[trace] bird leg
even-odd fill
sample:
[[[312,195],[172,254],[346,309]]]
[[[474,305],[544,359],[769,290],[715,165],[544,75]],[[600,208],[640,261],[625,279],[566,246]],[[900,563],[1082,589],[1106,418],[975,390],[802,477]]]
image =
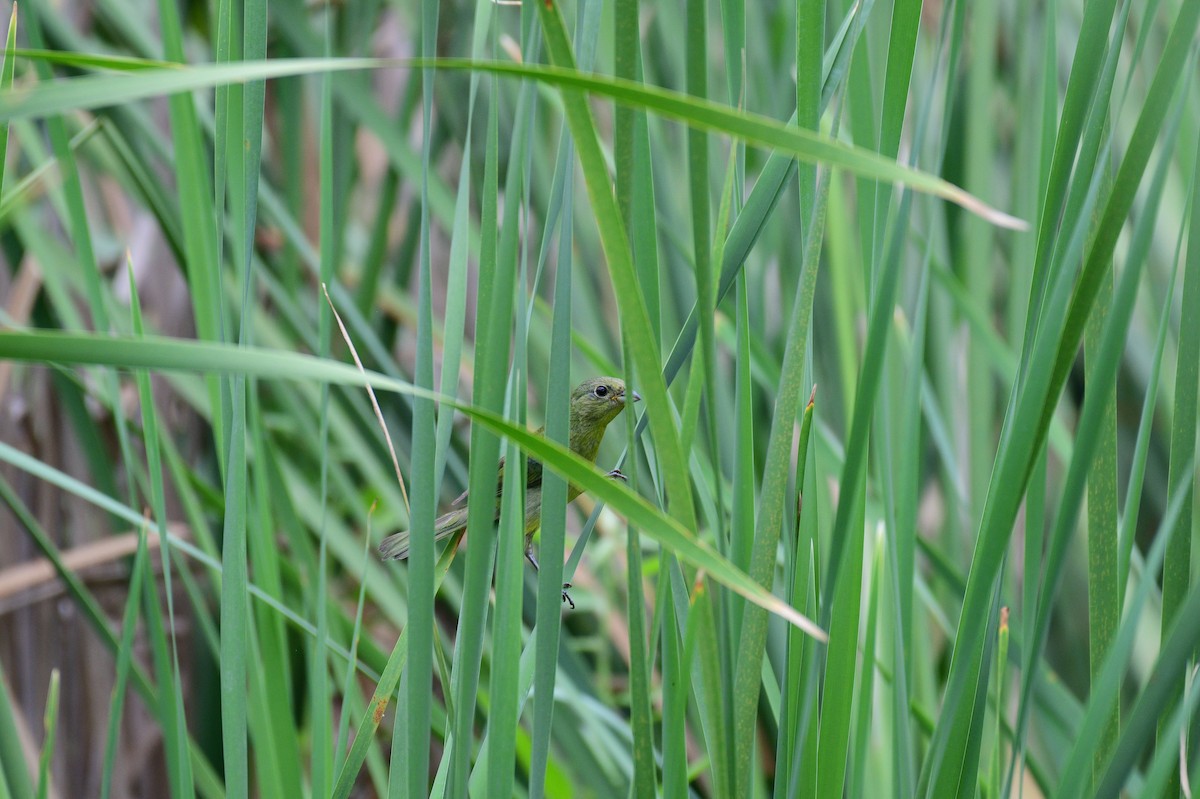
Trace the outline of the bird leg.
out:
[[[540,573],[540,567],[533,553],[532,540],[528,540],[524,555],[533,567],[536,573]],[[562,601],[568,603],[571,609],[574,610],[575,606],[573,601],[566,590],[571,587],[571,583],[563,583],[561,592],[562,596]]]

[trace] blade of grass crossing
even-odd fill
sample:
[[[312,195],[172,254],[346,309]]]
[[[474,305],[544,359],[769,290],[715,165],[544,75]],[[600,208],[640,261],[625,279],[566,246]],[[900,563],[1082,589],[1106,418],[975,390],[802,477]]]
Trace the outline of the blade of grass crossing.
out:
[[[905,184],[908,188],[941,197],[1004,228],[1025,229],[1027,224],[989,206],[952,184],[860,148],[855,148],[759,115],[730,110],[720,105],[649,86],[580,73],[566,66],[545,67],[501,62],[483,62],[460,59],[437,59],[433,65],[442,70],[473,70],[529,78],[561,87],[571,93],[582,91],[613,98],[698,127],[725,133],[763,147],[784,149],[805,160],[826,163],[869,178]],[[60,83],[36,94],[0,95],[0,121],[96,107],[101,96],[104,104],[131,101],[158,94],[222,85],[230,81],[253,81],[326,70],[347,70],[403,66],[426,66],[426,62],[397,59],[296,59],[240,64],[235,68],[219,65],[144,72],[119,77],[87,76]],[[439,217],[452,219],[452,204],[447,200],[439,210]],[[401,147],[385,129],[380,134],[388,148]],[[369,119],[389,131],[392,123],[386,116],[381,120]],[[233,95],[240,86],[233,84],[221,90]],[[357,113],[371,114],[359,104]]]

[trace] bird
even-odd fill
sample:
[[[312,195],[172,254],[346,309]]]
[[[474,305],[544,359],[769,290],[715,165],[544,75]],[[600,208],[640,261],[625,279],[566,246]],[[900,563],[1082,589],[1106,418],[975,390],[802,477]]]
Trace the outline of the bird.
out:
[[[623,380],[613,377],[595,377],[582,382],[572,392],[570,400],[569,449],[589,462],[595,462],[606,428],[624,409],[627,403],[640,401],[642,397],[635,391],[628,391]],[[537,572],[539,565],[533,551],[533,535],[540,526],[541,516],[543,467],[540,461],[529,457],[527,464],[525,499],[525,556]],[[453,509],[436,519],[433,531],[434,540],[439,541],[464,530],[467,525],[469,502],[467,492],[463,492],[452,503]],[[379,545],[380,558],[402,560],[409,555],[411,531],[406,529],[388,536]],[[505,464],[501,458],[495,500],[495,520],[499,521],[500,503]],[[577,485],[569,484],[567,502],[574,501],[583,491]],[[607,473],[610,478],[624,480],[625,476],[615,469]],[[570,584],[563,584],[563,601],[575,606],[566,591]],[[545,434],[542,427],[537,433]]]

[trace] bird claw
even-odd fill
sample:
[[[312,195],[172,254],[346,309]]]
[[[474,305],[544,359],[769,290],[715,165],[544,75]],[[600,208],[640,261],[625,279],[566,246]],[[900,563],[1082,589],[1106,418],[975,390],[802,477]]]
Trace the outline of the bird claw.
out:
[[[566,589],[571,588],[571,583],[563,583],[561,593],[563,602],[568,603],[571,609],[575,610],[575,604],[569,595]],[[526,557],[532,565],[536,573],[540,572],[539,565],[533,553],[531,546],[525,553]]]
[[[606,476],[613,479],[617,479],[623,482],[628,482],[628,478],[618,469],[613,469],[607,473]]]

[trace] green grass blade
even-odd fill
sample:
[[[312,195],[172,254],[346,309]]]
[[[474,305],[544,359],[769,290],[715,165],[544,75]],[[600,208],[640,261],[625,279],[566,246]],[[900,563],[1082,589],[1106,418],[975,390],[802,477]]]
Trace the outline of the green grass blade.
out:
[[[741,112],[665,90],[648,88],[643,85],[582,74],[568,67],[520,65],[441,58],[430,64],[444,70],[479,70],[510,76],[536,79],[553,85],[600,94],[711,131],[725,133],[755,145],[783,150],[809,161],[824,163],[873,179],[903,183],[909,188],[941,197],[987,219],[991,224],[1023,230],[1025,223],[999,211],[949,183],[860,148],[854,148],[755,114]],[[33,94],[19,90],[0,94],[0,122],[93,108],[100,104],[131,102],[149,97],[222,85],[235,81],[250,82],[322,71],[425,66],[423,61],[372,59],[282,59],[266,62],[192,67],[115,76],[88,76],[66,80]]]
[[[60,679],[60,672],[55,668],[51,673],[44,714],[44,738],[39,757],[39,774],[36,795],[37,799],[48,799],[50,788],[50,764],[53,758],[55,737],[57,732]]]
[[[5,41],[5,51],[2,64],[0,68],[0,92],[11,92],[13,84],[15,71],[15,44],[17,21],[17,6],[14,2],[11,12],[8,30]],[[8,171],[7,164],[7,158],[9,134],[9,127],[6,122],[0,130],[0,197],[7,198],[7,194],[4,190]]]
[[[511,796],[515,780],[517,737],[508,731],[518,729],[521,697],[521,622],[524,598],[526,468],[505,469],[499,524],[496,538],[495,615],[489,689],[490,700],[486,752],[488,795]],[[529,180],[525,167],[532,145],[536,99],[534,84],[522,84],[517,96],[504,192],[506,200],[500,222],[495,279],[492,325],[506,340],[509,336],[508,327],[516,319],[516,342],[527,342],[523,302],[513,307],[512,289],[521,274],[521,285],[527,284],[520,253],[521,225],[519,211],[528,204]],[[508,414],[519,422],[524,420],[527,377],[527,356],[524,345],[514,349],[509,381]],[[534,58],[538,51],[534,17],[524,8],[521,18],[522,50]],[[517,466],[524,460],[515,440],[508,438],[506,462]],[[496,509],[489,503],[483,506],[490,524]],[[484,496],[493,496],[494,492],[479,492]]]
[[[317,643],[325,640],[328,634],[326,599],[328,592],[328,526],[325,522],[329,511],[329,386],[322,386],[319,433],[320,449],[320,496],[322,523],[319,535],[315,588],[311,600],[316,622],[317,638],[311,647],[309,661],[309,698],[311,734],[311,784],[314,795],[328,795],[332,786],[334,753],[330,712],[333,696],[329,684],[329,672],[324,647]],[[320,278],[322,287],[328,286],[333,280],[338,252],[337,219],[340,211],[335,200],[337,179],[334,166],[333,75],[323,75],[320,85],[319,145],[320,240]],[[330,349],[331,311],[327,303],[320,303],[318,297],[318,352],[327,357]],[[333,49],[333,14],[325,18],[324,55],[331,56]]]
[[[337,776],[331,796],[337,799],[346,799],[353,790],[357,776],[363,765],[392,698],[396,696],[408,655],[408,641],[407,632],[402,632],[391,651],[383,671],[379,676],[373,695],[357,728],[354,739]],[[448,571],[462,536],[452,539],[437,563],[435,574],[435,585],[440,586]]]
[[[809,232],[806,238],[799,292],[794,300],[788,327],[786,348],[781,371],[783,375],[774,402],[774,420],[771,426],[751,559],[750,576],[761,586],[771,585],[778,538],[782,526],[795,419],[801,408],[803,365],[807,357],[808,336],[813,306],[831,174],[827,171],[820,183]],[[747,789],[759,689],[762,656],[766,633],[767,616],[748,605],[743,614],[738,664],[735,676],[734,724],[732,733],[736,748],[736,771],[741,789]]]
[[[1181,318],[1176,363],[1176,380],[1173,404],[1170,459],[1168,481],[1173,487],[1180,480],[1196,480],[1192,468],[1183,469],[1184,464],[1195,461],[1198,423],[1198,395],[1200,380],[1200,323],[1195,314],[1185,312]],[[1184,502],[1181,512],[1181,522],[1169,545],[1163,575],[1162,635],[1165,640],[1192,585],[1190,565],[1195,500],[1193,492]],[[1200,204],[1192,197],[1188,249],[1183,273],[1182,302],[1183,309],[1196,307],[1200,300]],[[1192,186],[1200,177],[1200,160],[1196,160]],[[1178,697],[1184,686],[1177,682],[1172,693]],[[1169,740],[1160,733],[1160,742],[1165,746]],[[1195,31],[1196,15],[1192,15],[1191,30]],[[1177,25],[1184,23],[1182,12]],[[1179,782],[1175,777],[1170,791]]]
[[[466,793],[474,735],[474,724],[488,606],[487,600],[495,558],[493,527],[495,509],[479,509],[472,518],[469,504],[468,535],[476,544],[468,549],[464,574],[464,588],[452,670],[452,694],[456,710],[454,724],[455,736],[447,791],[452,797]],[[499,133],[497,109],[489,110],[482,198],[480,270],[496,277],[480,284],[476,308],[477,330],[483,331],[476,348],[474,402],[497,412],[504,404],[504,367],[508,360],[508,318],[512,303],[512,273],[499,268],[498,255]],[[468,491],[478,496],[493,496],[497,482],[496,464],[500,450],[500,440],[479,426],[471,427],[471,458]],[[497,81],[491,80],[491,88],[494,93]]]
[[[561,592],[564,576],[562,565],[565,555],[567,483],[553,474],[543,476],[541,528],[536,596],[535,627],[537,634],[533,685],[532,746],[529,774],[529,794],[535,799],[545,796],[552,738],[560,642],[562,637]],[[554,278],[554,300],[545,409],[547,438],[560,444],[568,443],[571,337],[571,304],[574,264],[572,253],[574,241],[572,232],[574,177],[574,148],[568,133],[564,131],[560,137],[553,181],[554,198],[549,210],[557,216],[558,249]],[[598,33],[598,3],[585,1],[581,6],[581,23],[577,30],[577,41],[594,40]],[[554,226],[548,223],[541,256],[545,258]]]
[[[404,680],[404,703],[397,711],[397,728],[407,749],[402,767],[398,769],[394,749],[389,789],[392,796],[419,796],[427,793],[430,753],[431,690],[434,629],[434,542],[431,536],[413,535],[409,564],[409,616],[405,629],[409,636],[409,661]],[[412,420],[412,499],[411,528],[418,531],[432,529],[436,515],[435,432],[434,404],[430,399],[414,401]],[[432,302],[430,241],[429,180],[424,176],[421,185],[420,253],[418,263],[418,309],[417,354],[414,377],[415,385],[433,390]],[[438,24],[438,4],[426,1],[421,4],[420,51],[423,57],[435,53]],[[432,110],[432,73],[427,69],[423,76],[423,176],[430,172],[430,137]]]

